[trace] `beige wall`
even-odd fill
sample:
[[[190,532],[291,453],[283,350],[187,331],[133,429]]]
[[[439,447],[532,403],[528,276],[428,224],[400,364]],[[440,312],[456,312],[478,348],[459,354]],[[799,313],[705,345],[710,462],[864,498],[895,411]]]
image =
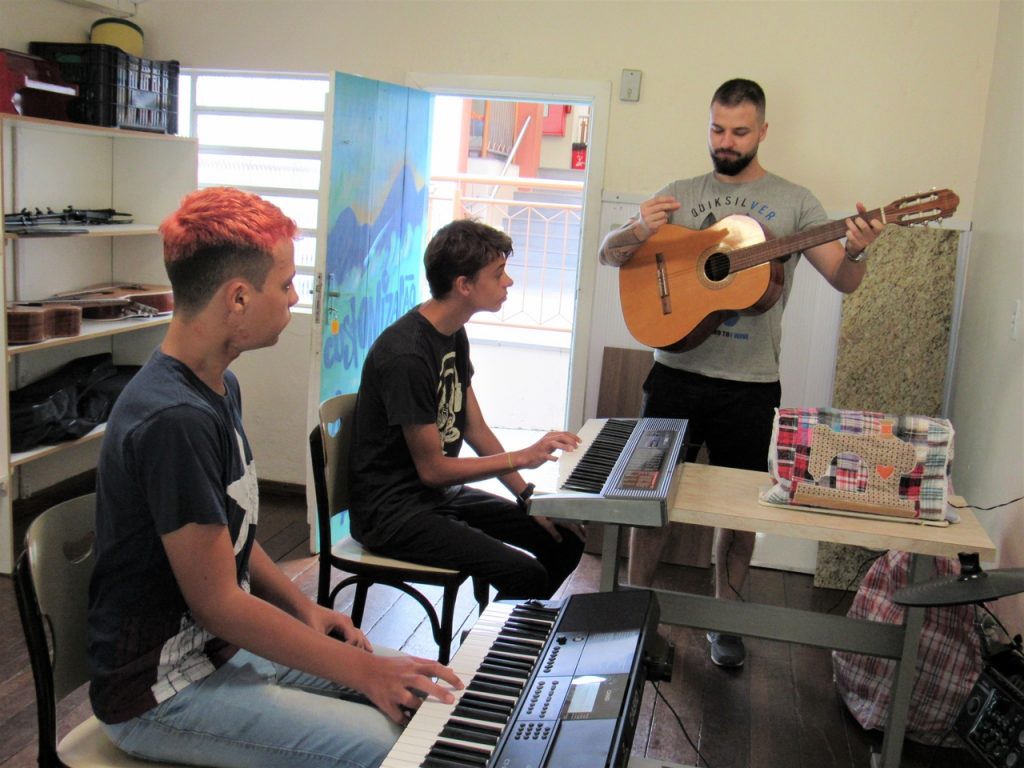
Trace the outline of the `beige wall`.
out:
[[[605,80],[614,83],[604,188],[620,192],[651,192],[670,178],[705,171],[706,112],[711,90],[728,77],[747,76],[759,81],[767,90],[770,130],[763,157],[764,165],[815,190],[827,210],[849,209],[857,198],[875,206],[903,194],[936,186],[953,187],[963,199],[960,216],[971,216],[999,5],[994,1],[900,2],[792,0],[713,2],[574,2],[374,0],[145,0],[135,20],[145,29],[145,55],[193,66],[292,71],[344,71],[404,84],[408,72]],[[29,39],[85,40],[90,23],[101,15],[52,0],[4,0],[4,13],[13,19],[0,30],[4,46],[22,50]],[[619,75],[624,67],[643,70],[642,93],[638,104],[617,100]]]
[[[1024,293],[1024,147],[1020,134],[1024,119],[1024,2],[1007,0],[1001,4],[992,77],[989,89],[973,219],[973,229],[951,419],[957,430],[955,477],[958,492],[979,506],[992,506],[1024,495],[1024,317],[1017,340],[1011,339],[1010,330],[1014,302],[1020,302]],[[980,513],[998,546],[1000,567],[1024,567],[1024,503],[1019,502],[1001,509]],[[1018,596],[995,604],[1012,633],[1024,631],[1024,597]]]
[[[669,180],[706,170],[706,109],[711,90],[729,76],[751,76],[767,88],[770,131],[761,157],[768,168],[814,189],[828,210],[849,210],[858,198],[873,206],[933,186],[952,187],[962,198],[958,219],[975,220],[952,419],[958,431],[956,489],[983,506],[1019,495],[1024,464],[1022,409],[1022,342],[1009,340],[1010,306],[1022,296],[1021,94],[1022,6],[1017,0],[945,2],[470,2],[279,0],[145,0],[135,20],[144,28],[148,57],[177,59],[187,66],[296,71],[341,70],[402,83],[409,72],[598,80],[613,82],[604,178],[593,180],[607,191],[646,194]],[[307,355],[308,318],[299,318],[279,347],[238,365],[246,383],[246,413],[261,412],[253,437],[262,474],[277,481],[304,482],[305,390],[279,381],[271,372],[298,369]],[[23,51],[30,39],[83,40],[98,14],[52,0],[0,1],[0,46]],[[640,102],[618,102],[618,76],[623,67],[644,71]],[[994,531],[1011,518],[1004,512],[989,516]],[[1016,553],[1015,541],[1003,538],[1004,553]]]

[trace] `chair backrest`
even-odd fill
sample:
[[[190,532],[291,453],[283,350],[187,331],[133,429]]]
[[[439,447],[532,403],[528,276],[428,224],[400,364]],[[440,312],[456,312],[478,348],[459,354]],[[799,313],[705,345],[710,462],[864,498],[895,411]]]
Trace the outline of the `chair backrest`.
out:
[[[88,680],[87,644],[88,588],[94,564],[95,520],[96,498],[94,493],[58,504],[45,511],[30,524],[26,537],[26,549],[19,558],[14,577],[15,590],[34,677],[39,715],[40,755],[56,750],[55,704]]]
[[[319,518],[322,524],[339,511],[348,509],[350,500],[348,485],[348,464],[352,437],[351,422],[355,410],[356,394],[345,394],[330,398],[321,403],[319,410],[319,422],[310,435],[310,444]]]

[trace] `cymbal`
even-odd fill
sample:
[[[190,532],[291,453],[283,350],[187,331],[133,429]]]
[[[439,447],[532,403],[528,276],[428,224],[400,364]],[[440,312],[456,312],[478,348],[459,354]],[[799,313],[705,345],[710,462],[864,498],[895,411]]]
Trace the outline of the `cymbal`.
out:
[[[1024,568],[1001,569],[984,572],[980,567],[977,553],[961,553],[959,557],[961,565],[961,574],[943,577],[926,582],[911,585],[896,591],[893,598],[897,604],[911,606],[945,606],[985,602],[1007,596],[1024,592]]]

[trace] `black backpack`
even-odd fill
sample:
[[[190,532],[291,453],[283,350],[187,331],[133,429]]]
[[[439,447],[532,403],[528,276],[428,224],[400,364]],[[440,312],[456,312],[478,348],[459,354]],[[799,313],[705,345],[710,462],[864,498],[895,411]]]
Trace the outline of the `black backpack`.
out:
[[[42,444],[53,444],[82,437],[107,419],[111,409],[122,389],[138,370],[140,366],[115,366],[110,352],[74,359],[48,376],[10,393],[11,452],[25,451]]]

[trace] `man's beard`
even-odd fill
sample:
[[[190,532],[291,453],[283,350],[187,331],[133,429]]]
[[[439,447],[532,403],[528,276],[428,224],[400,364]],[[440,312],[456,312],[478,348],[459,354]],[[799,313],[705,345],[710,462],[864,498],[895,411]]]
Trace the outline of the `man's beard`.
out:
[[[712,151],[711,156],[713,164],[716,173],[726,176],[736,176],[746,169],[750,163],[756,156],[756,150],[748,155],[719,155]]]

